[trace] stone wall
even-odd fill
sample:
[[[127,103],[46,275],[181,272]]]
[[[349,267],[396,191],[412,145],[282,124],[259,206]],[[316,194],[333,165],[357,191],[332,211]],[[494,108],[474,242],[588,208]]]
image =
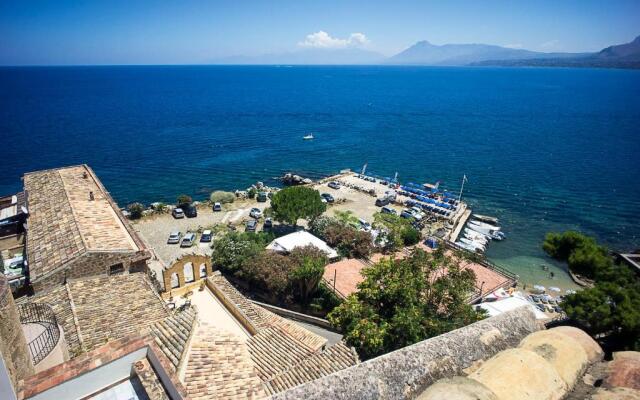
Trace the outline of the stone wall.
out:
[[[516,347],[525,336],[541,329],[532,311],[524,307],[517,309],[395,351],[272,396],[274,400],[303,399],[307,400],[322,399],[409,399],[414,398],[437,380],[462,374],[463,370],[473,366],[505,349]]]
[[[0,273],[0,352],[9,373],[10,380],[15,388],[19,380],[24,379],[33,374],[34,370],[20,320],[17,308],[7,281],[4,275]]]
[[[146,250],[136,252],[88,252],[79,256],[63,267],[50,274],[39,277],[30,283],[36,293],[64,284],[66,279],[73,279],[96,276],[108,275],[112,265],[123,264],[123,273],[136,272],[146,272],[146,262],[150,257],[150,253]]]
[[[192,255],[185,255],[176,260],[172,265],[163,271],[163,278],[165,291],[170,291],[177,288],[185,286],[187,284],[203,279],[212,275],[213,271],[211,257],[202,255],[190,254]],[[193,280],[187,282],[185,275],[185,266],[186,264],[188,269],[190,264],[192,271]],[[200,270],[202,263],[205,266],[206,276],[201,276]],[[172,284],[172,275],[173,277],[173,283],[177,283],[177,286]]]

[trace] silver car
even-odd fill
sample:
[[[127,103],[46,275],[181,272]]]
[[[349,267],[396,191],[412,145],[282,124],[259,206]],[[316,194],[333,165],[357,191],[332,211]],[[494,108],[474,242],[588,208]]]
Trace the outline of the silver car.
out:
[[[167,241],[167,244],[177,244],[180,242],[181,236],[181,232],[177,231],[172,231],[174,232],[171,232]]]

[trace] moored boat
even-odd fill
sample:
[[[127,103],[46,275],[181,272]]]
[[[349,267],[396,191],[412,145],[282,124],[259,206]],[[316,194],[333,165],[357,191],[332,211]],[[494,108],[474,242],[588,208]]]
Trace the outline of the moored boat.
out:
[[[494,217],[477,214],[473,214],[473,216],[476,220],[484,222],[493,224],[497,224],[498,222],[498,218]]]

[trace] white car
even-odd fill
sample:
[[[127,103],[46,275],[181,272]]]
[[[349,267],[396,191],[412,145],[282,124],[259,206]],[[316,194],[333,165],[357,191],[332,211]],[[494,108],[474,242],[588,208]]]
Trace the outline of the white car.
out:
[[[262,217],[262,212],[260,209],[256,208],[252,208],[249,215],[253,218],[258,219]]]
[[[177,231],[172,231],[174,232],[171,232],[167,241],[167,244],[177,244],[180,242],[181,236],[181,232]]]

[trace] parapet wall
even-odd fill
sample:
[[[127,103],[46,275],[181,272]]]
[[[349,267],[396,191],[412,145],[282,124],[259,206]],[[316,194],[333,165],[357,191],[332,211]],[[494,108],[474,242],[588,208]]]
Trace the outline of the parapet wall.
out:
[[[529,334],[542,329],[531,310],[525,307],[517,309],[470,325],[456,330],[395,351],[272,396],[274,400],[303,399],[307,400],[334,399],[352,400],[369,399],[409,399],[414,398],[437,380],[462,374],[463,370],[480,361],[488,359],[503,350],[518,346],[521,340]]]

